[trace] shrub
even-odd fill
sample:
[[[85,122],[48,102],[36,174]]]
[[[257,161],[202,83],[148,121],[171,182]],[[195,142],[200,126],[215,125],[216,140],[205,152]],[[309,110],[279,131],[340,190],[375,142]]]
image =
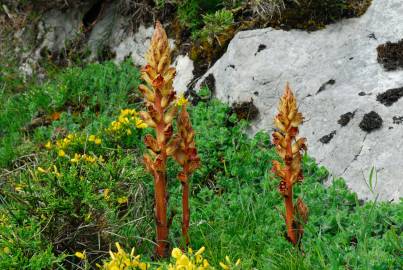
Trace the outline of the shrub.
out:
[[[223,9],[211,14],[207,14],[203,16],[203,20],[204,24],[203,28],[195,35],[198,36],[203,40],[207,40],[211,45],[216,39],[221,47],[223,45],[220,41],[220,36],[225,34],[225,32],[233,25],[234,21],[232,12],[224,9]]]

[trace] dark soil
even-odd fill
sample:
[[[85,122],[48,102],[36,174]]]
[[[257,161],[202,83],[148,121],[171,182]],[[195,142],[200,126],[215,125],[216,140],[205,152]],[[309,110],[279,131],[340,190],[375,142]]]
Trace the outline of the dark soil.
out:
[[[330,142],[333,138],[336,133],[336,130],[333,131],[327,135],[326,135],[319,139],[320,142],[324,144],[326,144]]]
[[[230,111],[230,114],[235,113],[237,116],[238,120],[245,119],[243,120],[251,121],[257,119],[259,112],[258,108],[254,105],[253,100],[252,100],[248,102],[234,103],[234,105],[233,103]]]
[[[377,95],[377,101],[385,105],[386,106],[390,106],[397,101],[403,96],[403,87],[399,88],[390,89],[385,92],[381,94]],[[403,46],[402,49],[403,51]]]
[[[348,112],[340,116],[340,120],[339,118],[338,123],[339,124],[343,127],[347,125],[354,116],[355,112]]]
[[[393,119],[393,123],[396,124],[402,124],[403,122],[403,116],[394,116]]]
[[[318,90],[316,94],[317,94],[325,90],[328,84],[329,85],[333,85],[337,82],[333,79],[330,79],[330,80],[323,84],[322,85]]]
[[[360,128],[364,131],[368,132],[368,133],[373,131],[382,127],[383,120],[382,119],[379,115],[379,114],[374,111],[370,111],[372,112],[365,114],[362,120],[359,125]]]
[[[255,54],[256,55],[263,50],[267,48],[267,46],[263,44],[260,44],[258,47],[258,48]]]
[[[400,68],[403,68],[403,39],[396,43],[388,42],[377,47],[378,56],[377,59],[380,64],[386,69],[384,70],[391,71],[396,70]]]
[[[102,12],[102,10],[104,6],[105,1],[103,0],[99,0],[87,11],[83,17],[82,22],[85,29],[86,27],[86,29],[94,24]]]

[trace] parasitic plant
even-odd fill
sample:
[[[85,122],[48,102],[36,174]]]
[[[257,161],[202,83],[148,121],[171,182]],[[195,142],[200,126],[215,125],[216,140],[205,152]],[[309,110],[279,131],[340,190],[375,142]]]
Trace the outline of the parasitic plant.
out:
[[[189,240],[188,231],[190,219],[189,196],[189,183],[188,179],[191,173],[193,173],[200,165],[200,159],[197,154],[197,150],[195,144],[195,133],[192,127],[189,115],[187,111],[187,106],[186,102],[181,101],[179,105],[182,105],[182,108],[177,120],[178,131],[178,135],[180,139],[180,142],[176,151],[174,154],[174,157],[178,163],[182,166],[182,171],[178,175],[178,179],[180,180],[182,187],[182,206],[183,210],[182,225],[182,235],[184,238],[187,245],[189,244]]]
[[[287,232],[287,238],[294,246],[301,240],[303,233],[303,224],[307,223],[308,213],[308,208],[299,197],[294,205],[293,200],[293,185],[298,182],[302,182],[303,178],[301,167],[301,161],[302,157],[301,152],[306,149],[306,138],[297,138],[299,127],[303,121],[303,115],[298,111],[296,99],[287,83],[284,94],[281,98],[278,109],[279,111],[274,120],[276,130],[272,135],[274,144],[277,152],[283,161],[283,163],[273,160],[273,165],[272,170],[281,180],[279,186],[279,190],[284,199],[286,212],[285,217]]]
[[[170,49],[166,33],[161,24],[157,21],[149,49],[145,57],[147,63],[141,71],[142,78],[146,83],[139,86],[139,90],[144,96],[147,112],[140,112],[140,116],[147,125],[155,130],[155,137],[150,134],[146,135],[144,141],[149,151],[144,155],[144,161],[148,170],[152,175],[154,179],[155,212],[156,224],[156,255],[159,257],[168,257],[168,244],[169,222],[167,216],[167,208],[168,200],[166,170],[166,165],[168,157],[173,155],[176,150],[179,143],[179,138],[174,138],[173,133],[173,121],[177,115],[176,96],[173,86],[173,80],[176,72],[174,67],[170,67],[171,61]]]

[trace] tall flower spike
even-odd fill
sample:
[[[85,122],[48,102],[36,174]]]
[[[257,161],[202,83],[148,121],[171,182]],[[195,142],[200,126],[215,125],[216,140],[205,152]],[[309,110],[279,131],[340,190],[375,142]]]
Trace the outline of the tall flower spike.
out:
[[[155,28],[148,51],[145,57],[147,64],[141,69],[141,76],[145,84],[139,85],[139,91],[143,94],[147,111],[139,113],[143,120],[149,127],[154,128],[156,136],[147,135],[144,142],[148,149],[148,153],[144,154],[144,162],[147,168],[153,176],[154,180],[155,211],[156,225],[156,255],[159,257],[168,257],[168,244],[169,224],[167,216],[167,207],[168,201],[166,171],[166,164],[168,156],[173,154],[173,149],[177,143],[177,139],[173,139],[173,120],[177,113],[177,107],[175,104],[176,97],[175,92],[172,86],[175,73],[175,69],[170,67],[171,61],[170,49],[166,33],[160,22],[156,22]]]
[[[302,151],[306,150],[306,138],[301,138],[297,139],[299,128],[303,121],[303,116],[298,110],[296,99],[287,83],[283,96],[280,99],[278,110],[279,111],[274,120],[274,124],[277,129],[272,135],[273,139],[272,141],[275,146],[276,151],[283,160],[283,164],[273,160],[272,170],[275,175],[280,178],[279,190],[284,199],[286,211],[285,217],[287,230],[287,238],[294,246],[299,242],[302,237],[303,231],[303,224],[307,223],[308,215],[308,207],[303,202],[299,197],[295,205],[293,203],[293,185],[298,182],[302,181],[303,177],[301,167]]]
[[[187,105],[185,101],[181,100],[178,106],[182,106],[182,108],[177,121],[180,142],[174,154],[174,157],[178,163],[182,166],[182,171],[178,175],[178,179],[180,180],[182,187],[182,206],[183,210],[182,227],[182,235],[187,245],[190,243],[188,232],[190,220],[189,195],[189,178],[190,174],[194,172],[200,165],[200,159],[197,154],[197,151],[194,138],[195,138],[195,133],[192,127],[189,115],[187,111]]]

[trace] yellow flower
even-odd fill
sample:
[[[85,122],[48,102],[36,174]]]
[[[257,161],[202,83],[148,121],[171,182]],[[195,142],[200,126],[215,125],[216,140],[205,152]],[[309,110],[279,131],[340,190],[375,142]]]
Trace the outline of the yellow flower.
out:
[[[220,262],[219,265],[220,265],[222,269],[226,270],[231,269],[229,267],[222,262]]]
[[[58,156],[60,157],[64,157],[65,155],[65,154],[64,150],[60,149],[58,152]]]
[[[5,247],[4,246],[3,251],[5,254],[9,254],[11,252],[9,248],[10,247]]]
[[[135,122],[136,126],[136,128],[147,128],[147,124],[145,123],[144,122],[144,121],[139,118],[136,118]]]
[[[70,140],[73,140],[74,138],[74,134],[68,134],[67,138]]]
[[[205,251],[205,247],[203,245],[195,254],[196,256],[200,255]]]
[[[117,200],[118,203],[120,204],[124,204],[128,202],[128,198],[125,196],[121,197],[120,196]]]
[[[241,262],[241,259],[238,259],[235,264],[237,266],[239,266]]]
[[[19,192],[22,191],[25,186],[24,184],[16,184],[15,187],[15,191]]]
[[[179,106],[179,107],[184,105],[188,103],[188,101],[184,96],[182,93],[181,95],[179,95],[178,99],[177,97],[176,105]]]
[[[179,259],[182,255],[182,251],[178,248],[174,248],[172,251],[171,256],[176,259]]]
[[[132,134],[132,132],[129,128],[128,130],[127,128],[126,133],[128,136]]]
[[[92,163],[95,163],[96,162],[96,158],[92,156],[86,155],[85,154],[81,157],[83,157],[85,161]]]
[[[107,188],[103,190],[103,195],[105,200],[108,200],[110,197],[109,192],[110,194],[110,189]]]
[[[94,135],[90,135],[88,139],[88,141],[93,142],[96,140],[96,136]]]
[[[74,255],[80,259],[83,260],[87,259],[86,258],[85,250],[84,252],[82,252],[76,251]]]
[[[38,167],[37,170],[41,173],[47,173],[47,170],[43,169],[42,167]]]
[[[101,144],[101,142],[102,142],[100,138],[96,138],[94,142],[96,142],[94,143],[98,145]]]
[[[188,266],[190,263],[189,258],[187,256],[183,254],[177,261],[176,264],[180,266]]]
[[[81,158],[81,155],[77,153],[75,153],[74,156],[74,158],[70,160],[72,163],[78,163]]]
[[[45,148],[49,149],[53,148],[52,147],[51,141],[49,141],[45,144]]]

